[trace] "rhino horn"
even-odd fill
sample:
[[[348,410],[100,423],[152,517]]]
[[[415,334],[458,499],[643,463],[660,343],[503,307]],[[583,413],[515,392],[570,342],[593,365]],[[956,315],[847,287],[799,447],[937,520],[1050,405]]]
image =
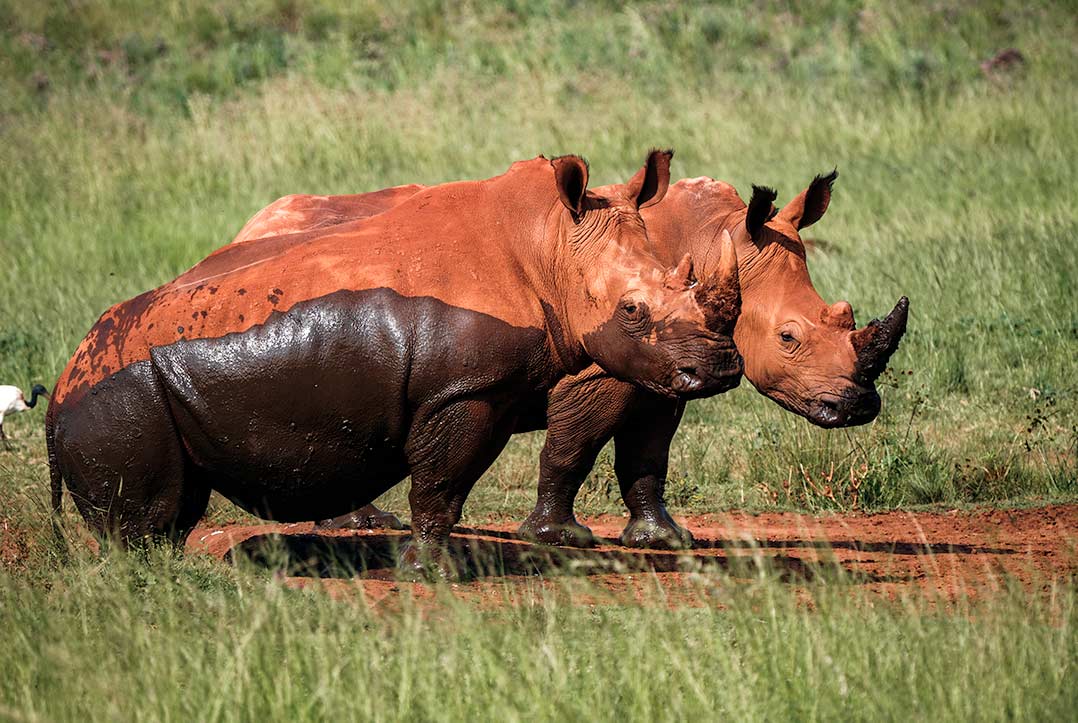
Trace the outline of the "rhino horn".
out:
[[[666,284],[670,289],[679,290],[691,288],[696,282],[694,271],[694,263],[691,254],[686,253],[681,259],[677,267],[667,272],[666,280]]]
[[[885,369],[889,360],[898,347],[899,343],[907,328],[909,302],[907,297],[902,296],[890,313],[882,320],[874,319],[866,326],[852,332],[850,338],[857,356],[855,371],[860,380],[867,384],[873,383]]]
[[[704,309],[710,328],[725,328],[733,325],[739,316],[741,305],[740,287],[736,251],[730,233],[723,229],[720,240],[720,257],[716,271],[708,277],[707,283],[701,284],[696,293],[698,302]]]

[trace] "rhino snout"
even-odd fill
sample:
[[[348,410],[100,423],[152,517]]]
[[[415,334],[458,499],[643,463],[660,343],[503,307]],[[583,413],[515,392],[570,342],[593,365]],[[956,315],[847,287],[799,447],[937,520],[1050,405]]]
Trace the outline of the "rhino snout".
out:
[[[830,429],[863,425],[875,419],[881,408],[881,398],[875,389],[862,389],[840,394],[822,394],[811,402],[806,417],[813,423],[823,428]]]
[[[670,385],[678,396],[689,398],[704,397],[722,393],[738,386],[743,373],[743,359],[734,347],[721,349],[713,355],[708,364],[682,364],[676,369]]]
[[[697,392],[705,386],[704,382],[696,372],[695,368],[685,368],[680,370],[674,377],[670,387],[678,393],[683,395],[690,394]]]

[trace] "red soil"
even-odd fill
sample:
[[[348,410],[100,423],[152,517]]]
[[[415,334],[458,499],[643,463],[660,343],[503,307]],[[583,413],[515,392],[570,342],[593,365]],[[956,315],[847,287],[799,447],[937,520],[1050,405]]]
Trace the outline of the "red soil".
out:
[[[696,535],[696,548],[688,552],[634,551],[615,544],[625,519],[609,515],[584,521],[603,539],[600,547],[590,550],[552,548],[520,542],[511,534],[514,524],[496,523],[456,530],[454,544],[473,572],[472,581],[451,586],[453,595],[485,605],[525,602],[541,594],[557,595],[577,604],[660,600],[671,605],[702,605],[721,592],[709,571],[724,570],[736,581],[749,581],[762,569],[769,569],[798,589],[810,579],[843,577],[857,587],[891,599],[917,593],[947,600],[983,596],[1015,579],[1031,590],[1050,590],[1053,582],[1078,576],[1078,504],[1027,509],[813,516],[786,513],[754,515],[731,512],[678,519]],[[300,588],[318,584],[335,597],[359,597],[376,606],[396,606],[406,591],[421,600],[437,594],[429,585],[396,581],[393,565],[394,549],[408,534],[382,531],[346,532],[314,532],[311,523],[196,528],[188,540],[187,549],[222,557],[245,553],[260,564],[273,565],[287,585]],[[332,560],[362,572],[343,575]],[[274,562],[265,543],[279,542]]]

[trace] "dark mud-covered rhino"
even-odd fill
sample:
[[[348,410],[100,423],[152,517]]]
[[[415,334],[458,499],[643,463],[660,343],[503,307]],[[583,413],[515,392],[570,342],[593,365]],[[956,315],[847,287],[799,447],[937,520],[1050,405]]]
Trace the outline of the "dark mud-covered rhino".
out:
[[[835,174],[820,176],[780,210],[774,207],[775,192],[757,187],[746,205],[731,185],[708,178],[685,179],[671,186],[663,203],[643,211],[654,252],[668,264],[690,252],[696,261],[696,274],[704,281],[727,274],[724,238],[734,239],[743,308],[734,337],[746,363],[745,375],[758,390],[787,409],[826,429],[869,423],[880,411],[880,399],[874,385],[907,328],[908,301],[903,296],[886,318],[857,329],[848,302],[825,303],[811,283],[800,231],[819,220],[829,207]],[[591,532],[574,519],[573,501],[601,448],[613,438],[616,452],[615,472],[631,518],[620,540],[628,546],[680,547],[691,543],[691,534],[679,527],[667,512],[662,499],[670,444],[680,422],[684,401],[656,395],[620,381],[596,365],[561,380],[549,394],[546,444],[542,453],[537,505],[520,530],[527,537],[554,544],[591,545]],[[292,195],[278,200],[254,216],[235,241],[249,244],[257,238],[322,226],[384,211],[423,188],[412,184],[365,194],[330,196]],[[369,505],[346,516],[323,522],[324,527],[401,526],[396,517]]]
[[[587,192],[587,164],[573,156],[516,163],[507,173],[486,181],[453,183],[424,190],[381,215],[316,231],[224,247],[174,281],[109,309],[91,329],[56,384],[46,423],[55,507],[65,481],[80,511],[94,529],[128,541],[149,536],[182,540],[202,515],[212,489],[266,519],[297,521],[340,515],[372,500],[410,474],[413,539],[401,562],[416,570],[429,553],[440,573],[449,572],[443,549],[472,485],[500,452],[508,438],[558,380],[594,362],[618,376],[670,397],[713,393],[737,384],[742,364],[729,336],[714,332],[716,312],[731,331],[738,311],[736,273],[709,285],[696,284],[687,258],[672,272],[645,253],[647,235],[638,209],[661,200],[669,181],[669,153],[653,152],[644,168],[626,184]]]

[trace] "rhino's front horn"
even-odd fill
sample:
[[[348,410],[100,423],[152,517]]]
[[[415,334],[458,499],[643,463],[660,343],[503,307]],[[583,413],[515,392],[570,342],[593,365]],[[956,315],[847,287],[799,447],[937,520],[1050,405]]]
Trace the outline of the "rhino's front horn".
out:
[[[705,312],[709,328],[728,332],[739,316],[741,305],[741,298],[736,251],[731,236],[727,230],[723,230],[720,239],[720,257],[717,269],[697,290],[697,300]]]
[[[907,328],[909,302],[907,297],[903,296],[883,321],[875,319],[861,329],[851,332],[851,342],[857,355],[855,373],[866,386],[873,383],[885,369],[890,358],[898,347],[899,343]]]

